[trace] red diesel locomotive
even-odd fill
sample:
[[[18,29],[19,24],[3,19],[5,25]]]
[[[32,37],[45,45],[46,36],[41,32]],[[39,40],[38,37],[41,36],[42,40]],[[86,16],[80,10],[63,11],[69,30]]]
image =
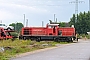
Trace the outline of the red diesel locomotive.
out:
[[[73,40],[77,40],[78,41],[76,38],[75,28],[73,27],[59,27],[59,24],[47,24],[47,26],[45,27],[24,27],[21,29],[21,33],[20,34],[19,39],[25,39],[23,40],[29,39],[38,41],[47,40],[52,40],[62,42],[60,41],[69,42],[73,42]]]

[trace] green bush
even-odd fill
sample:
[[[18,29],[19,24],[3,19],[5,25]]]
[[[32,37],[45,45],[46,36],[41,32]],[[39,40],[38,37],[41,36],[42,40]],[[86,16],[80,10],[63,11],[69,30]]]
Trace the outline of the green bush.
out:
[[[17,37],[18,35],[19,34],[15,32],[11,32],[11,35]]]
[[[85,34],[82,34],[78,35],[78,38],[82,38],[80,39],[87,37],[85,38],[90,39],[90,35]]]

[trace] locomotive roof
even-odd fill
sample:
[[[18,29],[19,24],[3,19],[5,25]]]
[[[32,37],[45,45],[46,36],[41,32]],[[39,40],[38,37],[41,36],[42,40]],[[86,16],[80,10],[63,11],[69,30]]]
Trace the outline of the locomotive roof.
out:
[[[50,26],[58,26],[60,24],[47,24]]]

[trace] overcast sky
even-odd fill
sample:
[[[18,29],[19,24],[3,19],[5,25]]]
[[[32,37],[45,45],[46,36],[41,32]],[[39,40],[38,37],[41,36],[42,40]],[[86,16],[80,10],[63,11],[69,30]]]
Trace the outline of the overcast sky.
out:
[[[69,22],[70,20],[70,19],[75,12],[75,3],[69,3],[76,0],[0,0],[0,20],[2,20],[2,22],[7,24],[7,25],[11,23],[22,22],[23,24],[24,18],[24,13],[26,18],[27,19],[29,20],[28,23],[29,26],[42,26],[42,21],[44,21],[44,27],[48,22],[49,24],[49,20],[55,21],[54,20],[54,14],[56,14],[56,19],[57,17],[58,21],[63,22]],[[86,11],[86,13],[89,9],[89,5],[88,1],[90,0],[78,0],[80,1],[84,1],[83,3],[79,3],[79,12],[81,12]]]

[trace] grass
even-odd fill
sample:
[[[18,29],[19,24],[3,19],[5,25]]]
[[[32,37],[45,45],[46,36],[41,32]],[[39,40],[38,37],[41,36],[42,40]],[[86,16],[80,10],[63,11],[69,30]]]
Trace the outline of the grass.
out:
[[[17,54],[28,52],[33,51],[38,49],[42,49],[55,46],[55,44],[69,44],[66,42],[59,43],[57,42],[49,41],[45,41],[39,42],[28,40],[17,40],[19,39],[13,41],[11,40],[1,40],[0,43],[0,47],[4,47],[5,51],[4,52],[0,52],[0,60],[9,60],[9,58],[13,57]]]
[[[86,34],[81,34],[79,35],[78,33],[78,38],[85,39],[85,37],[88,39],[90,39],[90,35]]]

